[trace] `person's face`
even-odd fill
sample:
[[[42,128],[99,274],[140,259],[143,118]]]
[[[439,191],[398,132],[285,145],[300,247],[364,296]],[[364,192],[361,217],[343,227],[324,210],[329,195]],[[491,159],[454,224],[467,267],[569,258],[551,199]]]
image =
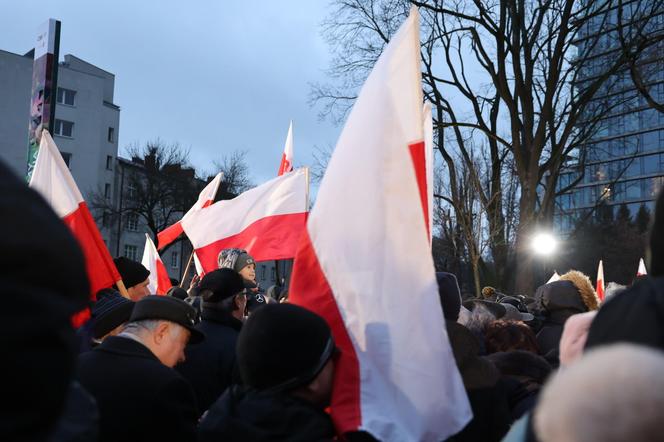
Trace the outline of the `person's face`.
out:
[[[190,336],[190,331],[176,324],[170,322],[164,321],[157,328],[153,336],[153,341],[154,345],[153,352],[163,364],[171,368],[185,360],[185,356],[184,351]]]
[[[253,263],[246,266],[242,269],[240,270],[239,274],[246,280],[254,282],[255,280],[256,275],[255,270],[255,264]]]
[[[245,314],[247,302],[246,294],[242,293],[235,296],[235,301],[236,309],[231,314],[237,319],[242,320]]]
[[[307,392],[305,398],[310,402],[322,408],[326,408],[330,405],[331,401],[334,382],[335,365],[334,358],[330,358],[316,378],[306,387]]]
[[[128,294],[131,300],[135,302],[150,294],[148,288],[149,280],[147,277],[146,280],[138,284],[127,289]]]

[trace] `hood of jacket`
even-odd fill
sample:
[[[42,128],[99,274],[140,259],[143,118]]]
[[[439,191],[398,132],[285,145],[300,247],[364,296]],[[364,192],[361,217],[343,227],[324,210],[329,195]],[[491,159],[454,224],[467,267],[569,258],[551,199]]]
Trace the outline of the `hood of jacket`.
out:
[[[287,395],[259,391],[235,385],[229,388],[213,405],[200,423],[199,430],[199,442],[210,441],[314,441],[333,440],[335,433],[331,419],[325,412],[306,402]]]
[[[540,311],[546,316],[550,316],[551,312],[562,311],[567,311],[571,314],[584,312],[597,309],[599,305],[599,301],[592,285],[588,277],[584,274],[578,271],[570,271],[560,277],[560,280],[540,286],[537,290],[535,296],[535,309]]]

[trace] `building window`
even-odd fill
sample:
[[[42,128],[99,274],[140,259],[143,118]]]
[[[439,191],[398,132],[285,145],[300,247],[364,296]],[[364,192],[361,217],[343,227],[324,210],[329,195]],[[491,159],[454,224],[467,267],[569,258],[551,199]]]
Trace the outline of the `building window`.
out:
[[[134,185],[130,184],[128,184],[127,189],[127,198],[131,200],[135,199],[137,193],[136,188]]]
[[[271,279],[272,281],[276,281],[276,269],[277,268],[273,267],[271,269]]]
[[[131,231],[138,231],[138,215],[135,213],[128,213],[126,216],[125,226],[126,230]]]
[[[265,280],[266,276],[266,265],[262,264],[264,265],[261,265],[261,280]]]
[[[104,211],[102,217],[102,223],[103,227],[109,227],[110,225],[110,213],[106,211]]]
[[[73,137],[73,129],[74,123],[69,121],[62,120],[56,119],[55,122],[54,134],[57,135],[70,138]]]
[[[125,244],[124,247],[124,256],[129,259],[136,261],[137,259],[137,246],[133,245]]]
[[[111,186],[108,182],[107,184],[106,182],[104,190],[104,194],[105,198],[110,199],[111,197]]]
[[[178,257],[179,259],[178,252],[173,252],[171,256],[171,266],[173,269],[177,269],[179,266]]]
[[[113,170],[112,166],[113,164],[113,157],[109,155],[109,156],[106,157],[106,170]]]
[[[115,139],[114,132],[114,128],[112,127],[108,127],[108,133],[107,138],[108,142],[109,142],[113,143]]]
[[[62,88],[58,88],[57,99],[57,103],[71,106],[75,106],[75,99],[76,91],[68,89]]]
[[[63,159],[68,168],[71,169],[71,162],[72,154],[70,153],[64,152],[60,152]]]

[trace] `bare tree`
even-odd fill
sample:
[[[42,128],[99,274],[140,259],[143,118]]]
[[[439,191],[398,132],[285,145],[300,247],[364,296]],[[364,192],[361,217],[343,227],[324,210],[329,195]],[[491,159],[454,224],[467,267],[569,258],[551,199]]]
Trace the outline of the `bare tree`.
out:
[[[246,160],[246,156],[247,152],[237,150],[228,155],[224,155],[221,160],[214,163],[216,169],[223,174],[220,188],[220,192],[237,195],[255,186],[251,180],[249,167]]]
[[[557,185],[561,168],[572,158],[582,172],[586,150],[581,148],[603,124],[602,118],[617,104],[615,100],[599,99],[599,92],[615,84],[615,75],[626,63],[626,55],[602,59],[596,75],[579,84],[580,75],[593,63],[600,34],[585,33],[589,20],[606,15],[619,0],[580,2],[576,0],[476,0],[472,1],[412,0],[422,11],[422,50],[424,94],[436,107],[437,146],[446,163],[449,182],[459,182],[459,166],[455,161],[457,152],[468,170],[470,180],[487,215],[492,254],[497,267],[506,269],[508,258],[517,263],[515,287],[521,294],[533,291],[532,258],[527,245],[534,229],[551,226],[555,197],[578,184],[583,174],[564,188]],[[356,89],[408,12],[409,2],[402,0],[339,0],[324,29],[335,54],[330,75],[341,83],[337,88],[319,86],[313,89],[314,98],[328,104],[324,111],[346,112]],[[508,161],[518,180],[518,218],[514,254],[509,254],[509,238],[506,231],[504,181]],[[474,168],[473,159],[478,156],[472,150],[482,138],[492,166],[485,181]],[[446,144],[442,132],[447,127],[454,135],[454,143]],[[627,42],[636,51],[646,50],[647,42]],[[461,207],[462,195],[451,194],[449,198]],[[456,218],[461,219],[470,215],[459,212]]]
[[[188,164],[188,152],[182,149],[179,144],[167,144],[158,139],[143,146],[131,146],[126,149],[132,160],[123,166],[116,201],[111,200],[100,192],[93,194],[92,205],[100,213],[110,214],[120,229],[136,217],[142,219],[156,244],[157,233],[169,226],[185,213],[196,200],[198,194],[205,183],[195,178],[195,169]]]

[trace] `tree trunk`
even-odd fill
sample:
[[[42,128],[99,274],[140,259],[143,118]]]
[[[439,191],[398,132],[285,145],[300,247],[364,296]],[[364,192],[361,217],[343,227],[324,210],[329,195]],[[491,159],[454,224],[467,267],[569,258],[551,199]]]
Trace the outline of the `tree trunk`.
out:
[[[534,261],[530,243],[532,234],[535,227],[536,186],[525,182],[522,186],[522,192],[520,203],[519,223],[518,227],[515,247],[516,249],[515,257],[516,261],[515,284],[514,288],[515,294],[530,296],[534,295]]]

